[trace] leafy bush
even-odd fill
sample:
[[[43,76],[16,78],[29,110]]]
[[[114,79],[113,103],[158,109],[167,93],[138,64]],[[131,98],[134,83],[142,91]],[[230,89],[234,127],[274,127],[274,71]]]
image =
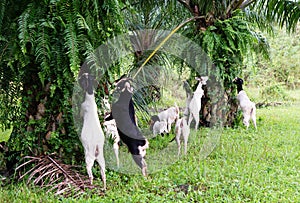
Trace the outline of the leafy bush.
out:
[[[272,84],[268,86],[264,87],[260,93],[262,99],[267,102],[272,101],[279,101],[288,100],[289,98],[288,94],[287,93],[283,84],[279,83],[277,84]]]
[[[298,28],[295,33],[289,34],[282,30],[276,28],[273,36],[269,36],[270,52],[270,61],[259,58],[247,62],[247,68],[243,72],[244,76],[250,84],[256,87],[260,87],[261,91],[261,96],[264,100],[281,99],[287,99],[286,92],[287,89],[295,89],[300,87],[300,40],[299,42],[300,34],[300,29]]]

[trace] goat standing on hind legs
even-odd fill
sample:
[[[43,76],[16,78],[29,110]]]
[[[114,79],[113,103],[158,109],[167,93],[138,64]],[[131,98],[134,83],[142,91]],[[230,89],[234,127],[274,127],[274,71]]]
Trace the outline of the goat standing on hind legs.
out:
[[[255,103],[251,102],[245,91],[244,91],[242,86],[243,84],[243,80],[240,78],[236,77],[233,81],[233,83],[237,85],[237,91],[238,93],[237,98],[239,102],[239,105],[243,113],[243,122],[247,129],[248,129],[250,120],[250,118],[252,119],[255,129],[257,129],[256,122],[256,108]]]
[[[142,135],[141,131],[137,127],[135,115],[134,104],[132,98],[133,92],[133,88],[130,83],[130,79],[126,77],[121,77],[116,83],[116,89],[115,93],[119,94],[116,102],[112,104],[112,111],[109,117],[105,118],[108,120],[115,119],[119,135],[122,142],[126,144],[130,153],[131,153],[132,157],[135,162],[141,169],[144,176],[148,175],[147,174],[147,165],[145,160],[146,150],[149,144],[146,138]]]
[[[206,77],[202,77],[200,78],[196,77],[196,80],[200,81],[195,91],[189,104],[188,108],[189,116],[188,125],[189,127],[193,119],[195,120],[195,130],[197,130],[199,122],[199,115],[201,108],[201,99],[204,94],[204,90],[202,89],[202,85],[206,85],[206,82],[208,79],[207,75]]]
[[[97,110],[97,106],[95,100],[93,86],[95,81],[95,77],[86,73],[85,73],[80,76],[79,81],[81,86],[85,92],[85,99],[81,106],[81,114],[83,117],[83,125],[80,139],[84,148],[85,157],[86,165],[87,172],[90,180],[90,183],[93,184],[93,179],[92,168],[95,160],[98,162],[101,168],[101,175],[103,182],[104,189],[106,189],[105,163],[103,151],[104,142],[105,138],[99,120]]]

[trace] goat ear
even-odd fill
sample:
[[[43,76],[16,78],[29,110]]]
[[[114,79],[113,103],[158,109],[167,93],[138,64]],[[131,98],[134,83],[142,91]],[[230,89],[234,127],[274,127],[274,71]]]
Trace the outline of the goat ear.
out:
[[[88,86],[88,79],[86,74],[82,74],[78,79],[78,81],[80,85],[83,90],[86,90]]]
[[[195,77],[195,80],[200,81],[201,81],[201,78],[197,77]]]
[[[126,75],[127,74],[123,74],[120,78],[115,80],[114,83],[114,85],[116,85],[122,80],[126,78],[127,78]]]
[[[239,78],[239,79],[242,85],[244,83],[243,79]]]
[[[99,80],[98,82],[94,76],[91,78],[91,80],[93,83],[93,87],[96,89],[99,85]]]
[[[206,84],[207,80],[208,80],[208,76],[205,76],[201,77],[201,80],[202,84]]]

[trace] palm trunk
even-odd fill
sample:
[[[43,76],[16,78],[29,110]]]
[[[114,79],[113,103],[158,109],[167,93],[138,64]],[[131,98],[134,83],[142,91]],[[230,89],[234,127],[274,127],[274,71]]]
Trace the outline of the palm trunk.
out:
[[[202,126],[210,127],[219,126],[227,126],[231,127],[234,125],[236,118],[238,107],[235,97],[231,90],[227,90],[223,91],[221,88],[216,85],[215,79],[210,75],[211,80],[208,81],[208,85],[203,87],[204,91],[204,95],[201,100],[200,122]]]

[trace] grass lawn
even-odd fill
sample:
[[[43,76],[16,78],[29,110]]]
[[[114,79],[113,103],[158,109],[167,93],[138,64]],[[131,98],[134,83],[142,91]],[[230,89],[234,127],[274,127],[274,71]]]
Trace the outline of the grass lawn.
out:
[[[281,106],[258,109],[257,113],[258,119],[258,131],[254,130],[252,126],[248,131],[242,126],[236,129],[224,129],[216,149],[205,159],[201,159],[199,155],[200,147],[199,143],[202,142],[208,132],[208,129],[201,129],[198,133],[192,132],[187,156],[182,156],[181,159],[164,169],[152,174],[145,178],[140,175],[127,175],[107,170],[107,190],[105,195],[100,195],[96,192],[91,192],[84,197],[77,199],[57,197],[41,189],[29,187],[22,183],[0,187],[0,202],[125,202],[248,202],[300,202],[300,103],[295,103]],[[102,184],[97,173],[95,184]]]

